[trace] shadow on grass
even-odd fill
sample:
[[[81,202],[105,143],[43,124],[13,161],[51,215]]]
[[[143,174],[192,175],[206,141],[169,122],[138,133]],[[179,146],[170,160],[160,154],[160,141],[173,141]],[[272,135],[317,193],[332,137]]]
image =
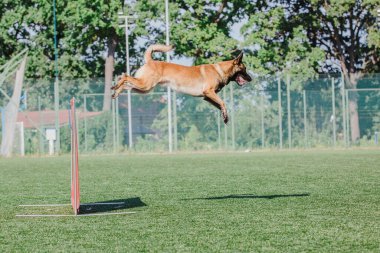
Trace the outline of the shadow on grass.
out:
[[[280,198],[299,197],[306,197],[311,195],[308,193],[303,193],[301,194],[285,194],[267,195],[263,195],[243,194],[236,194],[223,196],[207,197],[201,198],[181,199],[184,200],[212,200],[231,199],[271,199]]]
[[[134,197],[136,198],[121,199],[92,203],[87,203],[81,204],[79,212],[81,214],[88,214],[93,213],[108,212],[116,210],[131,209],[131,208],[147,206],[139,197]]]

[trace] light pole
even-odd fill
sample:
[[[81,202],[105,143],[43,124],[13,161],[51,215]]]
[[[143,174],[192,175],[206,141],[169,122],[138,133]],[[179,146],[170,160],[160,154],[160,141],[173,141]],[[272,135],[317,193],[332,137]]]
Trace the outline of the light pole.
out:
[[[167,98],[168,104],[168,129],[169,149],[170,154],[172,151],[173,146],[172,143],[172,121],[171,102],[171,91],[170,87],[167,87],[167,92],[168,100]],[[168,0],[165,0],[165,4],[166,24],[166,45],[169,45],[169,5]],[[166,61],[169,62],[170,60],[170,56],[168,51],[166,54]]]
[[[55,69],[54,94],[54,103],[55,119],[56,139],[56,153],[58,154],[60,151],[60,138],[59,117],[59,95],[58,74],[58,57],[57,42],[57,38],[56,17],[56,0],[54,0],[53,3],[53,9],[54,29],[54,45],[55,65]]]
[[[123,12],[119,12],[118,15],[119,19],[124,19],[124,25],[119,25],[119,27],[123,27],[125,28],[125,32],[126,48],[125,47],[126,53],[126,71],[127,75],[130,75],[129,55],[129,49],[128,22],[129,19],[133,19],[134,18],[127,15],[123,15]],[[129,137],[128,135],[129,146],[130,150],[133,146],[133,142],[132,127],[132,118],[131,99],[131,91],[129,88],[127,92],[128,100],[128,129]]]

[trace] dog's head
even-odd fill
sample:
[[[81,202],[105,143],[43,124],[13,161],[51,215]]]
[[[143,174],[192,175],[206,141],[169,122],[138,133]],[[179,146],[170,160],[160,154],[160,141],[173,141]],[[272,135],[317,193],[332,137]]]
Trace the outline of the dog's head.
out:
[[[247,83],[251,81],[252,79],[248,73],[247,74],[246,68],[242,61],[243,56],[243,52],[241,52],[238,56],[238,57],[233,60],[232,63],[233,64],[232,69],[232,76],[230,79],[230,80],[235,81],[238,85],[242,86]]]

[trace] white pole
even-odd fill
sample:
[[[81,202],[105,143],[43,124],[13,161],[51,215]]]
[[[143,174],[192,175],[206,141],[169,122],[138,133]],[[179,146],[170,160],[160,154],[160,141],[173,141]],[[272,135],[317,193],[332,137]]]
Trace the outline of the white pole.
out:
[[[224,124],[224,142],[225,150],[227,150],[228,146],[228,133],[227,126],[228,125]],[[226,89],[223,89],[223,100],[226,101],[227,99],[227,93]]]
[[[341,85],[342,103],[342,110],[343,128],[343,134],[344,144],[346,148],[347,146],[347,136],[346,121],[346,115],[345,98],[345,85],[344,76],[342,72],[341,73]]]
[[[53,155],[54,153],[54,140],[53,139],[49,139],[49,155]]]
[[[332,107],[333,127],[333,143],[334,149],[336,146],[336,124],[335,101],[335,90],[334,79],[333,77],[331,82],[332,94]]]
[[[84,122],[84,134],[85,148],[86,153],[88,150],[87,133],[87,96],[85,93],[84,98],[84,115],[85,113]]]
[[[282,127],[282,114],[281,97],[281,80],[279,76],[278,81],[278,113],[279,133],[280,145],[280,149],[282,149],[283,142]]]
[[[112,121],[113,137],[113,152],[116,153],[116,115],[115,104],[115,100],[112,100],[111,104],[112,116]]]
[[[292,148],[292,143],[291,120],[291,112],[290,95],[290,77],[288,73],[287,78],[287,101],[288,123],[288,140],[289,148]]]
[[[133,145],[132,125],[132,117],[131,98],[131,90],[128,90],[127,94],[128,98],[128,121],[129,137],[128,135],[129,141],[129,148],[131,149]],[[125,19],[125,29],[126,49],[126,69],[127,75],[130,75],[129,55],[129,45],[128,26],[128,17],[126,14]]]
[[[171,103],[171,90],[168,86],[167,90],[167,94],[168,100],[167,98],[168,104],[168,131],[169,149],[170,154],[172,151],[172,122]],[[169,45],[169,5],[168,0],[165,0],[165,4],[166,24],[166,45]],[[169,62],[170,60],[169,52],[167,52],[166,55],[166,61]]]
[[[349,127],[350,121],[349,104],[349,99],[348,94],[349,96],[349,90],[347,89],[345,89],[345,102],[346,110],[345,108],[346,116],[346,132],[347,130],[346,139],[346,147],[349,147],[350,143],[350,136],[349,138],[350,132],[350,125]]]
[[[304,127],[304,145],[306,149],[307,147],[307,142],[308,144],[307,139],[307,112],[306,105],[307,107],[306,100],[306,90],[303,90],[303,105]]]
[[[221,129],[220,114],[218,110],[217,113],[217,118],[218,134],[218,147],[220,151],[222,149],[221,144]]]
[[[24,122],[20,122],[20,142],[21,156],[24,156],[25,154],[25,149],[24,134]]]
[[[230,95],[231,113],[231,134],[232,148],[234,151],[235,147],[235,130],[234,111],[234,104],[233,89],[233,85],[230,85]]]
[[[261,116],[261,148],[264,148],[265,146],[265,132],[264,115],[264,96],[263,92],[261,93],[259,93],[260,98]]]

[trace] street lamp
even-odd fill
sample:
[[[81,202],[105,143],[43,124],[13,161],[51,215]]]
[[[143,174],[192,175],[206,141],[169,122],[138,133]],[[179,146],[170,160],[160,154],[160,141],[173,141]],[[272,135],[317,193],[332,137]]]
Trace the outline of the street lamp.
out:
[[[125,47],[126,53],[126,71],[127,75],[130,75],[129,55],[129,45],[128,26],[128,20],[130,19],[134,19],[133,17],[126,15],[121,11],[119,11],[118,14],[118,18],[125,21],[123,25],[119,25],[119,27],[123,27],[125,28],[125,32],[126,48]],[[131,96],[131,91],[129,88],[127,92],[128,100],[128,124],[129,134],[128,138],[129,142],[129,148],[132,148],[133,144],[132,133],[132,123]]]

